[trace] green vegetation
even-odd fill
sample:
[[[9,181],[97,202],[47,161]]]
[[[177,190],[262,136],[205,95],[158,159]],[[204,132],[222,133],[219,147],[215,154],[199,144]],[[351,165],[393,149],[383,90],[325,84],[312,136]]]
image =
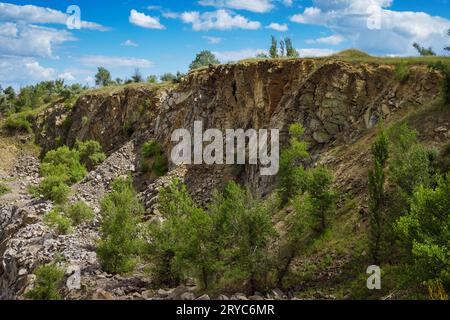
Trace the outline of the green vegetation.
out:
[[[150,140],[143,145],[141,150],[142,158],[140,166],[141,168],[141,172],[146,173],[151,172],[154,176],[158,177],[162,176],[166,174],[168,170],[168,161],[164,154],[164,151],[162,147],[158,142],[154,140]]]
[[[417,43],[414,43],[413,46],[418,52],[421,56],[436,56],[436,54],[431,47],[427,48],[423,47]]]
[[[132,271],[136,262],[136,258],[142,247],[142,242],[139,237],[139,223],[143,213],[143,209],[132,186],[132,182],[130,178],[119,178],[112,183],[112,191],[102,200],[101,205],[102,224],[100,229],[101,239],[97,249],[97,254],[103,269],[108,272],[122,274]]]
[[[73,225],[78,225],[86,221],[91,221],[94,219],[95,215],[93,211],[85,202],[81,201],[77,201],[77,202],[67,206],[64,210],[65,215],[70,219]]]
[[[370,237],[369,248],[371,257],[374,264],[379,264],[380,258],[380,251],[382,235],[383,215],[386,201],[385,196],[385,185],[386,179],[385,174],[386,166],[389,156],[389,141],[385,132],[383,131],[372,146],[373,168],[369,172],[368,182],[369,186],[369,205],[370,227]]]
[[[190,64],[189,69],[191,71],[199,68],[206,67],[206,66],[220,64],[220,62],[215,56],[212,52],[205,50],[197,54],[195,60]]]
[[[278,43],[277,39],[273,36],[272,35],[271,42],[271,46],[269,50],[269,57],[273,59],[278,58],[286,57],[289,58],[295,58],[299,57],[299,54],[293,45],[292,40],[289,38],[282,39],[279,43],[280,45],[280,49],[278,49]],[[259,56],[262,57],[264,56]]]
[[[45,224],[51,228],[55,229],[60,235],[66,235],[72,232],[72,223],[70,219],[64,215],[62,211],[58,208],[56,208],[48,213],[44,216],[44,220]]]
[[[103,152],[100,143],[96,141],[89,140],[84,142],[76,141],[75,148],[78,152],[80,156],[80,161],[89,171],[94,169],[98,165],[102,163],[106,159],[106,155]]]
[[[28,133],[32,133],[32,124],[27,117],[23,114],[13,114],[8,117],[4,125],[5,129],[7,129],[10,133],[23,132]]]
[[[36,196],[43,196],[45,199],[53,201],[58,204],[62,204],[66,202],[69,194],[71,185],[80,181],[85,177],[88,172],[86,168],[92,169],[99,163],[104,160],[105,156],[101,151],[100,145],[94,141],[88,141],[84,142],[77,142],[75,149],[71,149],[67,146],[63,146],[55,150],[52,150],[47,153],[42,161],[40,168],[41,177],[45,177],[37,187],[31,188],[30,192]]]
[[[97,86],[104,87],[112,84],[111,75],[109,71],[105,68],[103,67],[99,67],[95,76],[95,83]]]
[[[55,264],[49,264],[37,268],[35,271],[36,279],[35,283],[34,288],[26,293],[25,297],[32,300],[60,300],[61,296],[59,292],[61,288],[63,282],[64,276],[64,271]]]
[[[449,214],[450,202],[450,173],[445,177],[440,177],[435,188],[425,187],[422,185],[415,189],[412,199],[409,212],[398,220],[396,228],[401,238],[407,245],[411,249],[410,253],[414,262],[414,276],[423,281],[437,281],[448,284],[450,281],[450,253],[449,249],[450,231],[450,218]]]
[[[2,183],[0,183],[0,196],[2,196],[10,192],[10,190],[7,186]]]

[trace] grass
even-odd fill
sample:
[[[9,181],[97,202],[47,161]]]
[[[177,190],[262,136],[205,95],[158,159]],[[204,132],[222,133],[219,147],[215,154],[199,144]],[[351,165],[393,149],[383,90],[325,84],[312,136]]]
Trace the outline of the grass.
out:
[[[11,190],[6,186],[2,183],[0,183],[0,197],[10,192]]]

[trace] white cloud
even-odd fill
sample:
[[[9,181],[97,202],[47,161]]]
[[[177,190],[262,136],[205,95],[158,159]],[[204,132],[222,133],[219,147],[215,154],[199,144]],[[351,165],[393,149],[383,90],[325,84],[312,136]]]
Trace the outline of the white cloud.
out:
[[[10,21],[26,23],[43,24],[59,24],[66,25],[69,15],[60,11],[48,8],[31,5],[22,5],[24,6],[6,3],[0,3],[0,21]],[[82,21],[81,28],[103,31],[106,31],[110,29],[108,28],[96,23],[87,21]]]
[[[267,54],[267,50],[263,49],[254,49],[248,48],[246,49],[239,50],[233,51],[217,51],[213,52],[216,57],[222,62],[237,61],[248,58],[253,58],[262,53]]]
[[[266,27],[266,28],[275,30],[281,32],[289,31],[288,30],[288,26],[287,24],[271,23],[271,24]]]
[[[132,47],[139,47],[139,44],[134,42],[134,41],[127,39],[129,40],[127,40],[120,44],[123,46]]]
[[[53,46],[64,43],[64,42],[77,40],[68,31],[32,25],[20,25],[13,23],[0,24],[0,50],[0,54],[7,55],[35,57],[44,57],[49,58],[53,57]]]
[[[60,73],[57,77],[58,79],[62,79],[68,81],[73,81],[75,80],[75,76],[70,72],[62,72],[64,73]]]
[[[222,40],[222,39],[218,37],[206,36],[201,37],[206,40],[210,44],[217,44],[221,42]]]
[[[219,8],[226,8],[240,10],[245,10],[253,12],[261,13],[265,13],[271,11],[274,7],[272,0],[200,0],[198,4],[205,6],[211,6]]]
[[[139,12],[134,9],[133,8],[130,12],[129,21],[131,23],[138,26],[149,29],[158,29],[160,30],[165,29],[165,26],[161,24],[158,17],[153,17]]]
[[[292,6],[293,2],[293,0],[283,0],[283,4],[288,7]]]
[[[33,83],[33,82],[45,80],[52,80],[57,72],[52,68],[47,68],[43,66],[36,60],[32,58],[10,57],[0,57],[0,82],[4,86],[8,86],[10,85],[16,88]]]
[[[331,55],[335,53],[335,51],[330,49],[322,49],[312,48],[309,48],[305,49],[297,49],[298,53],[299,53],[300,57],[322,57]]]
[[[334,45],[338,45],[342,43],[345,39],[343,36],[339,35],[334,35],[327,37],[323,37],[316,39],[312,39],[306,40],[306,43],[311,44],[319,44]]]
[[[77,58],[80,63],[87,66],[96,67],[100,66],[113,68],[118,67],[126,67],[145,68],[149,68],[153,66],[152,62],[146,59],[135,58],[127,57],[111,56],[95,55],[88,55]]]
[[[319,0],[313,0],[314,7],[306,8],[303,13],[297,14],[291,17],[292,22],[325,26],[344,37],[352,42],[352,46],[377,54],[411,55],[416,53],[411,44],[417,41],[426,47],[430,46],[440,53],[447,39],[445,31],[450,28],[450,20],[436,16],[432,16],[424,12],[398,11],[388,10],[394,0],[337,0],[333,1]]]
[[[181,13],[181,19],[184,23],[191,24],[194,31],[205,31],[214,29],[221,30],[243,29],[254,30],[261,28],[261,23],[256,21],[252,21],[240,15],[238,15],[223,9],[216,10],[218,11],[200,13],[196,11],[187,12]]]

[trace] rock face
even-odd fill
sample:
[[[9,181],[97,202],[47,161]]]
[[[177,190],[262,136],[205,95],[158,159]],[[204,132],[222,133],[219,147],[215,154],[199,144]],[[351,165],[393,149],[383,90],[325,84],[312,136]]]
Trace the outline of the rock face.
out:
[[[306,129],[306,138],[310,144],[313,163],[327,149],[356,141],[382,119],[388,121],[402,110],[433,102],[440,98],[441,75],[424,67],[412,67],[407,78],[401,82],[396,80],[394,67],[321,60],[264,61],[216,66],[190,73],[179,86],[174,87],[140,84],[92,91],[82,95],[71,110],[62,105],[57,105],[38,116],[35,129],[37,141],[45,151],[61,144],[73,145],[77,139],[84,140],[91,139],[99,141],[108,154],[108,159],[74,187],[72,201],[83,200],[99,213],[99,201],[108,190],[111,180],[131,172],[138,176],[140,148],[147,139],[155,139],[162,144],[168,157],[173,145],[170,139],[174,129],[184,128],[192,131],[194,121],[203,121],[204,130],[215,127],[223,132],[227,129],[281,129],[281,142],[286,142],[288,126],[294,122],[301,123]],[[49,262],[61,255],[68,262],[66,298],[116,299],[158,299],[176,296],[183,299],[196,299],[191,289],[178,288],[168,292],[151,292],[147,290],[149,281],[144,274],[126,278],[105,274],[100,270],[95,251],[98,234],[99,220],[78,226],[73,234],[59,237],[42,222],[43,214],[52,209],[52,204],[25,197],[16,203],[0,203],[0,298],[19,298],[33,282],[32,272],[37,265]],[[157,218],[158,190],[176,177],[185,182],[194,199],[201,205],[206,205],[213,190],[234,179],[249,186],[254,192],[264,196],[273,188],[273,177],[260,176],[258,165],[226,166],[171,166],[169,174],[156,180],[145,181],[139,186],[140,196],[150,218]],[[11,174],[20,180],[24,187],[37,183],[38,159],[24,159],[26,171],[14,169]],[[284,299],[286,295],[277,289],[270,298]],[[244,295],[236,294],[233,299],[245,299]],[[448,134],[446,127],[437,133]],[[258,294],[250,299],[263,299]],[[210,299],[207,295],[197,299]]]
[[[430,71],[425,67],[412,67],[407,78],[402,83],[395,79],[395,66],[382,65],[356,64],[334,61],[310,60],[265,61],[216,66],[190,73],[178,87],[170,88],[151,85],[134,85],[120,89],[93,91],[81,97],[65,119],[58,108],[50,119],[59,119],[61,131],[70,123],[70,128],[65,136],[59,139],[72,146],[76,139],[93,139],[99,141],[104,149],[111,152],[118,149],[132,137],[154,138],[163,144],[168,156],[173,145],[170,139],[174,129],[185,128],[192,131],[194,121],[203,121],[204,130],[214,127],[223,131],[227,129],[256,129],[265,128],[281,130],[282,141],[286,141],[287,129],[292,122],[299,122],[306,128],[306,138],[311,144],[312,154],[327,147],[356,141],[367,129],[372,129],[381,119],[388,120],[401,108],[413,108],[440,98],[442,77],[438,72]],[[267,194],[273,181],[271,177],[261,177],[257,166],[248,165],[237,172],[225,173],[227,179],[239,179],[261,194]],[[56,137],[44,130],[43,125],[37,130],[38,139],[44,146],[51,146]],[[213,180],[207,186],[195,185],[189,190],[194,193],[201,188],[213,189],[223,182]],[[192,166],[188,169],[192,176],[199,176],[198,167]],[[211,171],[227,169],[210,167]]]

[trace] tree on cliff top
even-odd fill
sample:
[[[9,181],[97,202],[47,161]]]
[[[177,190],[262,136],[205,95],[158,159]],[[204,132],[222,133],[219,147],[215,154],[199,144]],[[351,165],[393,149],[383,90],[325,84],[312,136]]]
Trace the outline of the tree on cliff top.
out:
[[[197,54],[197,55],[194,61],[190,64],[189,69],[192,70],[203,67],[208,66],[212,64],[220,64],[220,62],[212,52],[205,50]]]
[[[95,76],[95,82],[97,86],[106,86],[110,85],[112,81],[110,72],[105,68],[103,67],[99,67],[98,70],[97,74]]]

